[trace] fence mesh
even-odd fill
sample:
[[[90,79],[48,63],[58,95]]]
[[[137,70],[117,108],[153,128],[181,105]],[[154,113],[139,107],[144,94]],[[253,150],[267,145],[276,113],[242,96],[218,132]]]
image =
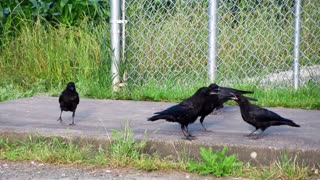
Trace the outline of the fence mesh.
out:
[[[198,82],[207,82],[208,40],[208,0],[126,0],[125,5],[126,19],[128,23],[126,24],[125,67],[127,74],[127,81],[138,86],[151,83],[164,84],[171,83],[177,85],[188,85]],[[223,85],[248,84],[283,87],[292,86],[293,77],[294,21],[294,0],[220,0],[218,8],[217,75],[216,82]],[[320,87],[320,1],[303,0],[301,6],[300,61],[300,83],[305,86]]]

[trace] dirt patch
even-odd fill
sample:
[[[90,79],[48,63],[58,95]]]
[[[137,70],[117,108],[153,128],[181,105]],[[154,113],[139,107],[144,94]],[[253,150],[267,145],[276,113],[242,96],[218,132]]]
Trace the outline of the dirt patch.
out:
[[[15,162],[2,160],[0,163],[0,179],[20,180],[21,179],[63,179],[67,180],[89,179],[93,180],[104,179],[110,179],[117,180],[128,179],[133,180],[137,179],[141,180],[153,179],[162,180],[199,179],[215,180],[220,179],[242,179],[240,178],[216,178],[212,176],[200,176],[184,172],[177,172],[173,171],[167,172],[152,172],[140,171],[132,169],[124,168],[118,169],[106,167],[94,167],[67,165],[56,165],[44,163],[33,161],[21,161]]]

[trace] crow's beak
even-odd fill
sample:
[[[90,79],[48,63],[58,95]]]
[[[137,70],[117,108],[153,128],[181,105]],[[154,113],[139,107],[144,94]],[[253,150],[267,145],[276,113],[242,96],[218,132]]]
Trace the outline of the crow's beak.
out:
[[[234,100],[238,100],[238,97],[233,93],[229,93],[234,97],[229,97]]]

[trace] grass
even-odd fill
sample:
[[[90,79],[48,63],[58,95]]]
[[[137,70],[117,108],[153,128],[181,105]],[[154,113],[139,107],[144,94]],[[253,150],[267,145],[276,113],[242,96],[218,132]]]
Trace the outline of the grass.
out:
[[[13,161],[24,160],[33,160],[50,163],[61,164],[73,164],[96,165],[103,165],[107,164],[104,151],[100,147],[97,151],[93,146],[89,145],[81,147],[75,144],[70,141],[64,141],[58,138],[47,139],[45,138],[38,138],[28,137],[30,138],[26,141],[9,142],[8,140],[2,139],[0,141],[0,159],[5,159]]]
[[[258,99],[258,101],[252,103],[262,106],[267,107],[281,107],[292,108],[313,109],[320,109],[320,101],[319,97],[320,89],[318,88],[308,87],[304,87],[297,90],[296,91],[289,88],[266,88],[268,89],[254,87],[251,85],[244,85],[240,86],[235,86],[236,88],[253,90],[255,94],[251,95],[247,95]],[[234,104],[236,103],[231,103]]]
[[[108,85],[101,88],[101,84],[93,83],[93,85],[83,84],[82,82],[76,83],[77,89],[81,97],[98,98],[120,99],[135,100],[158,101],[165,101],[178,102],[190,96],[200,87],[204,85],[209,85],[206,83],[200,83],[185,87],[178,86],[174,86],[173,83],[168,82],[164,84],[159,85],[155,83],[145,84],[141,86],[129,86],[124,88],[119,92],[113,93]],[[266,107],[282,107],[291,108],[314,109],[320,109],[320,88],[304,87],[296,91],[295,91],[290,88],[266,89],[255,87],[251,85],[232,86],[239,89],[254,90],[254,95],[248,95],[259,100],[252,103]],[[6,84],[2,83],[0,87],[0,101],[28,97],[41,93],[45,93],[52,96],[58,96],[65,87],[62,83],[56,87],[50,87],[49,91],[44,90],[46,86],[39,82],[30,87],[20,87],[12,83],[10,84]],[[227,104],[235,105],[237,104],[231,101]]]
[[[296,91],[289,89],[262,89],[250,86],[235,86],[236,88],[254,90],[254,94],[249,96],[259,99],[255,102],[255,104],[266,107],[282,107],[291,108],[314,109],[320,109],[320,88],[302,88]],[[82,84],[77,84],[78,91],[82,97],[99,98],[122,99],[156,101],[165,101],[178,102],[193,94],[200,85],[188,88],[178,87],[173,87],[169,89],[165,87],[159,87],[155,85],[145,86],[133,88],[126,88],[118,93],[112,93],[110,89],[105,89],[107,90],[100,89],[98,94],[86,94],[86,87]],[[0,89],[0,101],[20,98],[25,97],[30,97],[39,93],[46,93],[47,95],[58,96],[63,89],[62,84],[60,88],[52,89],[48,92],[42,90],[43,86],[35,84],[33,88],[27,89],[11,84],[4,84]],[[233,101],[227,104],[236,105]],[[96,86],[97,89],[100,86]]]
[[[224,176],[243,177],[257,179],[309,179],[316,178],[316,174],[308,167],[297,162],[297,157],[291,158],[284,154],[275,162],[268,166],[253,166],[248,163],[244,163],[238,160],[235,155],[226,155],[227,151],[227,146],[220,151],[214,151],[210,148],[199,147],[200,158],[196,160],[186,157],[181,157],[177,159],[170,157],[162,157],[156,152],[153,154],[148,154],[145,152],[146,144],[146,137],[142,140],[138,141],[134,138],[134,134],[127,125],[123,130],[113,130],[110,143],[97,145],[87,144],[78,144],[74,141],[55,137],[51,138],[46,138],[39,136],[31,136],[24,140],[10,139],[0,138],[0,160],[20,161],[23,160],[34,160],[45,163],[78,165],[91,166],[107,166],[115,168],[124,167],[129,167],[147,171],[166,171],[170,170],[185,171],[205,175],[212,175],[218,177]],[[318,170],[320,167],[316,167]]]
[[[99,97],[111,92],[110,88],[111,80],[109,77],[110,67],[110,50],[105,42],[109,42],[109,38],[107,34],[109,27],[107,23],[94,26],[85,20],[81,26],[77,27],[70,27],[60,24],[58,28],[51,25],[43,21],[38,21],[34,24],[30,23],[26,20],[23,20],[18,37],[5,37],[8,39],[1,39],[7,44],[1,47],[0,68],[1,73],[0,84],[1,89],[9,90],[8,87],[12,86],[16,89],[23,91],[31,91],[30,94],[45,92],[45,93],[56,94],[63,88],[68,81],[75,81],[80,88],[83,94],[90,97],[94,94]]]
[[[255,179],[288,179],[292,180],[309,179],[316,179],[316,174],[312,174],[314,173],[307,167],[302,164],[300,164],[295,160],[297,160],[297,156],[289,158],[286,154],[283,154],[277,161],[273,163],[268,167],[254,167],[257,168],[253,171],[249,173],[253,177],[255,177]],[[314,176],[313,178],[311,177]]]
[[[0,63],[0,101],[32,96],[41,93],[53,96],[58,96],[68,81],[74,81],[81,97],[162,101],[171,101],[178,102],[194,93],[197,88],[208,85],[206,72],[207,60],[207,25],[206,2],[195,2],[189,5],[181,2],[177,6],[175,10],[162,14],[140,14],[136,11],[144,7],[137,1],[129,1],[127,7],[129,22],[127,26],[127,48],[123,62],[119,68],[122,73],[127,72],[127,86],[117,93],[112,92],[110,75],[111,57],[109,30],[109,23],[101,22],[93,24],[86,18],[77,26],[69,26],[59,23],[52,25],[40,17],[36,22],[26,19],[20,19],[19,29],[12,27],[6,33],[1,36]],[[320,95],[319,82],[312,82],[296,91],[283,85],[262,87],[256,82],[250,84],[242,83],[242,79],[256,76],[263,77],[268,73],[291,69],[292,53],[292,23],[285,26],[281,26],[273,13],[268,12],[277,8],[273,5],[262,5],[264,7],[248,14],[245,10],[239,11],[239,24],[234,28],[230,27],[231,18],[230,13],[224,13],[227,9],[222,6],[220,10],[219,33],[218,72],[217,83],[228,86],[254,90],[258,105],[270,107],[276,106],[309,109],[320,109]],[[304,66],[320,64],[317,51],[319,42],[319,29],[313,24],[319,24],[320,16],[313,10],[317,2],[305,4],[303,20],[302,42],[301,46],[302,50],[301,65]],[[223,83],[234,79],[236,83],[228,84]]]
[[[0,139],[0,160],[20,161],[23,160],[34,160],[42,162],[58,164],[88,165],[93,166],[105,166],[105,165],[116,168],[123,167],[133,167],[138,169],[150,171],[157,170],[170,170],[177,169],[184,170],[186,166],[182,161],[178,161],[168,158],[161,158],[157,153],[150,155],[143,152],[146,142],[144,141],[137,142],[134,138],[132,130],[128,129],[124,129],[119,131],[113,129],[110,143],[104,145],[100,144],[98,148],[91,144],[84,144],[80,145],[73,141],[55,137],[54,138],[32,137],[30,136],[26,141],[10,141],[7,139]]]

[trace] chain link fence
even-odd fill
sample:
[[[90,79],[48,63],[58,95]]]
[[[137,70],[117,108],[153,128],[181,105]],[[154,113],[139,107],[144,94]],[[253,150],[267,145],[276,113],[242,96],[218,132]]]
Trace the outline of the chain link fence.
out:
[[[208,0],[125,0],[125,18],[128,22],[125,27],[125,35],[123,59],[124,78],[130,84],[139,86],[155,83],[161,85],[170,84],[185,86],[191,85],[197,82],[208,83]],[[295,0],[220,0],[218,7],[216,75],[215,83],[223,85],[252,84],[258,86],[292,87],[293,81],[294,40],[295,6]],[[299,76],[300,84],[304,86],[320,87],[320,1],[312,0],[304,0],[301,4],[301,22],[299,60],[300,71]]]

